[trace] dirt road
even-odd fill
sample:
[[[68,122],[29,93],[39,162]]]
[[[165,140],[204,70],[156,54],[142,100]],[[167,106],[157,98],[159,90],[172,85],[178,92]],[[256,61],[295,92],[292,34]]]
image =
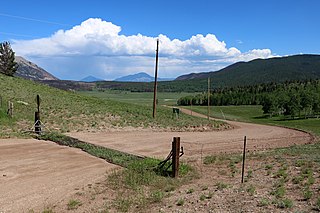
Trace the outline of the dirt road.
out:
[[[232,152],[241,152],[243,145],[243,139],[246,135],[248,140],[247,146],[249,151],[261,150],[279,147],[285,147],[297,144],[303,144],[312,142],[313,138],[312,136],[306,133],[286,128],[271,126],[246,123],[230,121],[226,121],[234,127],[233,129],[224,131],[202,132],[159,132],[143,131],[113,132],[85,133],[80,132],[68,134],[71,136],[81,140],[111,148],[135,154],[154,157],[165,157],[169,152],[171,148],[171,142],[174,137],[181,137],[181,144],[184,148],[185,154],[184,158],[197,158],[200,156],[223,152],[231,153]],[[193,112],[192,115],[202,117],[205,115],[203,115]],[[182,109],[183,113],[190,113],[190,111]]]
[[[27,212],[30,210],[37,212],[41,212],[46,208],[64,202],[60,205],[66,206],[72,194],[88,184],[93,183],[104,177],[107,170],[115,168],[115,166],[97,158],[91,156],[77,149],[61,146],[51,142],[28,139],[1,139],[0,144],[0,212]]]
[[[82,187],[105,178],[106,171],[116,167],[77,149],[61,146],[51,142],[28,139],[2,139],[0,145],[0,212],[27,212],[31,210],[38,212],[55,205],[65,207],[69,200],[76,191]],[[295,144],[302,144],[311,142],[313,138],[306,133],[285,128],[228,121],[234,128],[230,130],[209,132],[168,132],[138,131],[86,133],[82,132],[68,134],[72,136],[88,142],[123,151],[140,155],[163,158],[168,154],[171,148],[172,137],[181,137],[181,142],[185,152],[183,159],[198,159],[203,156],[220,152],[241,152],[243,143],[243,137],[247,135],[249,151],[289,146]]]

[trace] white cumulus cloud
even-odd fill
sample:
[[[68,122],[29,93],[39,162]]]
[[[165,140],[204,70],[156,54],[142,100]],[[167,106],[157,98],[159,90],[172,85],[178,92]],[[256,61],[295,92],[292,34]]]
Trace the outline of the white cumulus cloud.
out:
[[[37,63],[58,77],[65,79],[80,79],[88,75],[96,75],[101,78],[108,79],[113,79],[120,76],[143,71],[152,75],[154,68],[154,59],[156,44],[156,40],[160,39],[160,70],[159,75],[163,77],[175,77],[179,75],[194,72],[214,71],[234,62],[251,60],[257,58],[265,58],[272,57],[272,52],[268,49],[255,49],[243,53],[235,47],[228,48],[224,41],[219,41],[215,35],[211,34],[204,35],[200,34],[195,35],[186,40],[171,39],[166,36],[161,34],[157,37],[151,37],[140,34],[127,36],[121,34],[121,27],[109,22],[96,18],[91,18],[68,30],[59,30],[49,37],[45,38],[29,40],[14,40],[12,46],[16,53],[29,59]]]

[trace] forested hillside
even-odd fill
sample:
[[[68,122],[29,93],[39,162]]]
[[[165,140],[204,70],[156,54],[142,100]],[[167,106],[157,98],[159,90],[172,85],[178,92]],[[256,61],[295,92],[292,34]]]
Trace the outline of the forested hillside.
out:
[[[281,57],[266,59],[258,59],[248,62],[239,62],[229,66],[219,71],[206,73],[192,74],[185,76],[178,77],[175,81],[167,82],[158,82],[158,91],[165,92],[201,92],[207,90],[207,78],[210,77],[210,88],[220,88],[240,86],[254,85],[270,83],[280,83],[288,81],[303,81],[311,79],[320,79],[320,55],[294,55],[296,56]],[[127,90],[139,92],[149,91],[153,91],[153,83],[131,83],[99,82],[97,84],[97,88],[104,89],[102,88]]]
[[[270,59],[257,59],[247,62],[239,62],[231,65],[216,72],[199,73],[195,73],[178,77],[177,80],[205,79],[209,77],[219,85],[235,86],[242,85],[248,85],[275,82],[281,82],[297,80],[306,80],[320,77],[320,55],[293,55],[293,56],[269,58]]]
[[[311,81],[306,81],[264,84],[252,86],[238,87],[219,89],[215,89],[210,95],[210,105],[214,106],[237,105],[262,105],[264,113],[272,116],[281,114],[286,115],[304,117],[314,116],[320,114],[320,80],[309,80]],[[178,105],[208,105],[208,97],[207,93],[202,93],[197,95],[184,97],[178,100]]]

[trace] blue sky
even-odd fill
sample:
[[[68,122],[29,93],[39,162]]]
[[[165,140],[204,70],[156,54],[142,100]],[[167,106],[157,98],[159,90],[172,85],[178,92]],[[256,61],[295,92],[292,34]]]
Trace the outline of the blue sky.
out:
[[[144,71],[153,75],[154,69],[154,61],[155,39],[160,38],[160,61],[159,76],[164,77],[173,77],[192,72],[203,72],[217,70],[237,61],[247,61],[256,58],[264,58],[305,53],[319,54],[320,46],[320,12],[320,1],[316,0],[248,1],[232,1],[196,0],[172,1],[164,0],[160,1],[146,0],[113,0],[107,1],[67,0],[44,1],[32,0],[26,1],[10,0],[1,3],[0,14],[0,32],[0,41],[9,40],[17,55],[21,55],[36,63],[61,79],[69,79],[78,80],[89,75],[109,80],[125,75]]]

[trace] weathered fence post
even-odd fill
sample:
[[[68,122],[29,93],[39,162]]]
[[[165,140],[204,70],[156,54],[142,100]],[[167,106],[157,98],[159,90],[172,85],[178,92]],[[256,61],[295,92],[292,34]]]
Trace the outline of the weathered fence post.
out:
[[[39,110],[35,112],[35,133],[40,134],[41,134],[41,128],[40,113],[40,97],[38,94],[36,97],[37,106],[37,110]]]
[[[244,181],[244,175],[245,161],[246,146],[246,136],[244,137],[244,141],[243,156],[242,171],[242,176],[241,183],[245,182]]]
[[[180,137],[175,137],[173,138],[172,147],[172,153],[173,151],[172,160],[172,175],[174,178],[178,177],[179,169],[179,165],[180,149]]]
[[[173,119],[174,117],[179,118],[180,110],[179,108],[172,108],[173,110]]]
[[[35,128],[35,133],[40,134],[41,132],[41,127],[40,116],[40,112],[35,112],[35,126],[34,124]]]
[[[13,115],[13,102],[9,101],[8,102],[8,109],[7,113],[12,119]]]

